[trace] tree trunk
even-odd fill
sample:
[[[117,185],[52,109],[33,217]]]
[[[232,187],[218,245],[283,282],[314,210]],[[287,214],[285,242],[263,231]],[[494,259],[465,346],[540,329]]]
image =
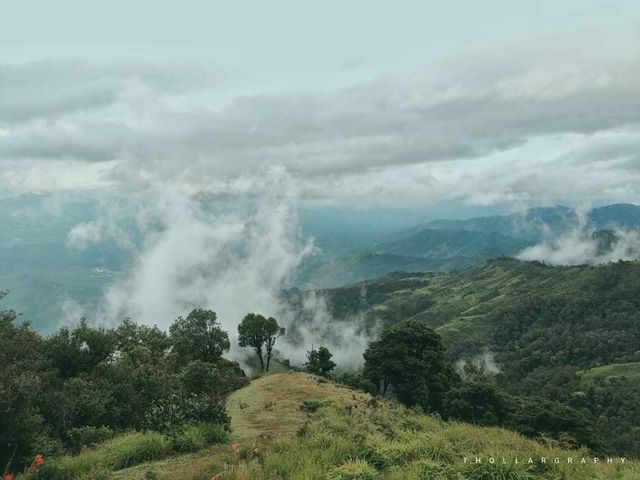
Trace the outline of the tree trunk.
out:
[[[272,340],[270,338],[267,342],[266,351],[266,371],[268,372],[270,368],[270,362],[272,354],[273,344]]]
[[[260,362],[261,370],[264,371],[265,371],[264,358],[263,360],[262,349],[260,348],[256,348],[256,352],[258,356]]]

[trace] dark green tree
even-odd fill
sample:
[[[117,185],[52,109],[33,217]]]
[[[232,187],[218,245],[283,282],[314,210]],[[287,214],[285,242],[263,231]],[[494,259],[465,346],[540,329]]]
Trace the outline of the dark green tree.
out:
[[[377,386],[379,392],[386,395],[388,387],[392,386],[394,392],[399,401],[409,406],[418,405],[427,411],[441,412],[445,393],[453,386],[459,383],[460,379],[446,358],[440,336],[420,321],[410,320],[384,330],[377,341],[371,342],[364,354],[365,361],[364,376]]]
[[[47,355],[53,364],[58,370],[61,377],[66,378],[89,372],[99,364],[107,360],[114,354],[116,347],[116,341],[114,332],[103,328],[90,326],[83,317],[77,327],[70,329],[66,327],[61,328],[57,333],[47,339]]]
[[[269,371],[273,350],[277,337],[284,334],[285,329],[279,325],[276,319],[272,317],[266,318],[259,314],[249,313],[244,318],[238,327],[239,337],[239,345],[242,347],[253,347],[258,357],[262,371]],[[265,363],[265,355],[266,357],[266,366]]]
[[[214,311],[202,309],[193,309],[186,318],[180,317],[170,326],[170,339],[175,353],[182,359],[186,361],[199,360],[214,363],[231,347],[227,332],[222,329],[217,321],[217,316]]]
[[[445,418],[452,418],[475,424],[490,426],[504,425],[510,414],[510,397],[498,387],[486,382],[467,382],[451,389],[446,394],[446,399],[442,413]]]
[[[321,347],[318,349],[313,348],[306,353],[307,360],[304,366],[308,372],[326,377],[328,377],[331,371],[336,367],[336,363],[331,360],[333,354],[325,347]]]

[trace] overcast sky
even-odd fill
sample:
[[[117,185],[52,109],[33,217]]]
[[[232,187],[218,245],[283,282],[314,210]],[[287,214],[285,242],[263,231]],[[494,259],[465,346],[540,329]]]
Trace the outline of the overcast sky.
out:
[[[167,184],[187,192],[219,188],[277,166],[294,179],[303,203],[352,207],[416,207],[446,203],[498,207],[563,202],[577,205],[608,201],[640,202],[640,2],[615,0],[394,2],[284,1],[124,1],[96,2],[61,0],[53,2],[23,0],[4,3],[0,17],[0,198],[31,192],[67,191],[136,190],[147,184]]]

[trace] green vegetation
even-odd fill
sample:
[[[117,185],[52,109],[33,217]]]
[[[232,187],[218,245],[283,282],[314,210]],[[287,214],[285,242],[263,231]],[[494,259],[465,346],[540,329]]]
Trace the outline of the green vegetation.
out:
[[[25,324],[16,324],[16,314],[11,311],[0,312],[0,455],[0,464],[5,472],[20,471],[31,464],[35,454],[65,459],[56,464],[62,473],[52,473],[52,478],[67,478],[65,465],[72,471],[78,463],[84,468],[119,468],[152,458],[165,456],[172,452],[191,451],[225,439],[229,424],[225,403],[228,393],[248,383],[239,365],[220,357],[230,347],[227,334],[219,328],[212,311],[194,310],[184,319],[179,317],[171,327],[169,336],[157,328],[138,325],[128,320],[113,329],[91,327],[84,320],[75,328],[63,328],[50,337],[43,337]],[[82,451],[81,458],[64,456]],[[77,478],[73,472],[68,478]]]
[[[617,364],[605,365],[600,367],[596,367],[585,371],[578,372],[584,379],[605,378],[625,378],[629,380],[640,380],[640,362],[634,362],[636,363]]]
[[[608,465],[604,458],[594,465],[592,455],[584,449],[569,449],[554,441],[534,441],[507,430],[445,421],[396,404],[336,385],[321,378],[301,373],[286,373],[263,377],[231,395],[229,401],[234,435],[230,447],[214,447],[196,456],[191,455],[144,464],[118,472],[107,478],[122,480],[144,480],[151,471],[158,480],[259,480],[292,479],[318,480],[337,479],[411,480],[422,479],[496,480],[549,479],[633,480],[640,476],[640,467],[628,458],[624,464],[618,456]],[[314,409],[299,409],[304,402]],[[476,456],[483,462],[475,464]]]
[[[285,333],[285,329],[279,325],[276,319],[272,317],[266,318],[260,314],[248,313],[238,326],[239,340],[240,347],[252,347],[255,351],[260,363],[261,370],[269,372],[274,347],[277,337]]]
[[[308,372],[325,377],[329,377],[331,371],[336,367],[336,363],[331,360],[333,355],[328,348],[322,346],[318,349],[313,348],[305,354],[307,359],[305,364],[305,368]]]
[[[396,399],[408,406],[419,405],[424,411],[442,412],[445,394],[461,380],[446,359],[440,336],[420,321],[407,321],[383,331],[378,340],[372,342],[364,353],[364,377],[374,385],[376,393],[386,394],[388,387],[392,386]]]
[[[319,376],[295,373],[262,376],[249,385],[239,365],[222,358],[231,346],[213,311],[198,309],[176,320],[167,333],[127,320],[114,329],[95,328],[85,322],[44,337],[18,321],[14,311],[0,313],[0,461],[16,471],[28,470],[37,452],[49,460],[29,474],[33,479],[162,478],[209,479],[224,471],[225,478],[549,478],[571,478],[577,467],[587,478],[633,478],[634,466],[498,462],[494,464],[462,461],[465,457],[512,458],[514,453],[532,458],[606,456],[635,458],[640,454],[640,347],[640,263],[624,262],[597,267],[553,267],[501,258],[479,268],[451,274],[399,274],[324,293],[333,316],[372,332],[377,324],[385,327],[364,351],[364,371],[343,374],[338,381],[360,390],[348,390],[329,381],[335,364],[327,347],[308,350],[306,368]],[[286,359],[273,360],[275,341],[284,331],[274,318],[249,313],[239,326],[239,345],[252,347],[264,371],[288,365]],[[286,293],[301,322],[307,321],[302,292]],[[235,444],[230,450],[209,446],[226,440],[230,430]],[[185,455],[206,450],[208,460]],[[173,473],[172,462],[184,468],[177,478]],[[198,466],[184,467],[196,458]],[[163,462],[145,467],[145,461]],[[295,336],[297,324],[288,329]]]
[[[575,419],[573,424],[583,423],[583,432],[574,432],[573,436],[585,439],[592,432],[590,444],[596,451],[634,455],[640,455],[640,432],[637,421],[640,416],[640,384],[633,375],[595,375],[602,367],[636,363],[640,360],[640,263],[626,262],[597,266],[552,267],[536,262],[523,262],[505,258],[488,262],[485,266],[448,274],[396,274],[347,287],[323,291],[332,315],[346,322],[357,322],[365,331],[380,323],[388,327],[408,320],[421,321],[441,335],[450,361],[470,364],[489,355],[499,371],[489,372],[477,380],[513,398],[540,397],[534,404],[545,412],[560,412],[558,405],[569,408],[562,417]],[[303,293],[289,292],[291,304],[299,307]],[[479,416],[464,409],[471,415],[463,419],[480,422]],[[536,431],[523,425],[517,430],[529,434]],[[305,322],[304,309],[300,307],[301,322]]]

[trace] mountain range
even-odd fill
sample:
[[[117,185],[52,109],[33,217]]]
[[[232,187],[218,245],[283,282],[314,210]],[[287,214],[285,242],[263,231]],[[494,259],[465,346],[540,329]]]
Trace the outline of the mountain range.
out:
[[[616,241],[616,231],[622,229],[640,229],[640,207],[632,204],[613,204],[582,213],[572,208],[562,206],[533,208],[517,214],[488,216],[461,220],[435,220],[371,239],[368,245],[363,245],[349,254],[320,260],[310,259],[302,268],[298,277],[298,284],[304,287],[326,288],[340,286],[396,271],[437,272],[453,271],[480,264],[489,259],[505,256],[515,256],[526,248],[544,241],[553,241],[570,232],[579,231],[588,239],[596,238],[601,248],[611,247]]]
[[[501,256],[515,256],[524,249],[544,240],[558,238],[564,233],[579,228],[598,236],[605,248],[615,242],[615,229],[634,229],[640,227],[640,206],[628,204],[614,204],[596,208],[582,215],[572,208],[562,206],[533,208],[518,214],[480,217],[463,220],[435,220],[409,227],[400,226],[402,222],[413,221],[415,215],[393,221],[389,216],[381,217],[378,225],[374,214],[355,215],[337,222],[334,214],[329,211],[302,218],[303,234],[315,237],[319,253],[304,260],[295,277],[295,285],[300,288],[325,288],[341,286],[393,272],[446,272],[464,269]],[[91,311],[98,301],[104,288],[120,275],[133,260],[133,251],[113,243],[98,243],[82,249],[69,248],[67,235],[78,224],[95,220],[99,213],[99,206],[95,201],[84,198],[59,200],[45,195],[28,195],[0,200],[0,289],[10,290],[4,304],[20,312],[40,330],[51,330],[64,315],[66,309],[78,307]]]

